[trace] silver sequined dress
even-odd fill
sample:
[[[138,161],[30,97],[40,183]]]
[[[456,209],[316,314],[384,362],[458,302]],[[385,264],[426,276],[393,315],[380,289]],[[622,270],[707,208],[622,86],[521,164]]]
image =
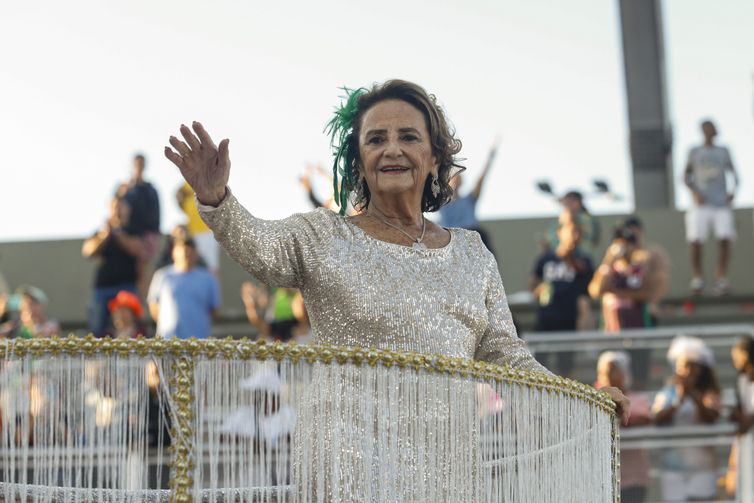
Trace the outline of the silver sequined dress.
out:
[[[439,249],[419,249],[388,243],[369,236],[348,219],[324,208],[272,222],[254,217],[230,193],[217,208],[200,205],[201,214],[225,250],[246,270],[268,285],[301,288],[316,343],[380,348],[483,360],[528,370],[543,370],[516,335],[495,259],[486,249],[477,233],[453,228],[449,245]],[[355,375],[346,378],[336,366],[314,365],[308,392],[297,403],[298,423],[293,441],[292,478],[296,502],[361,503],[458,501],[443,475],[424,482],[439,487],[432,497],[418,495],[417,485],[390,481],[418,481],[427,476],[420,460],[429,460],[445,469],[478,474],[478,420],[469,418],[463,427],[457,418],[451,420],[446,400],[394,404],[395,392],[379,392],[380,384],[365,384]],[[431,442],[416,433],[428,423],[446,425],[437,431],[445,431],[452,422],[458,427],[452,443]],[[435,387],[454,397],[469,396],[469,384],[460,378]],[[405,462],[399,466],[384,462],[397,446]],[[452,446],[461,446],[475,461],[465,464],[465,457],[452,456]],[[374,411],[393,411],[392,421],[376,421]]]
[[[300,288],[308,311],[315,343],[370,347],[476,359],[528,370],[547,372],[531,355],[517,335],[494,257],[487,251],[477,233],[461,229],[451,229],[451,242],[443,248],[420,250],[375,239],[345,218],[329,210],[320,209],[279,220],[263,220],[252,216],[230,192],[217,208],[199,205],[201,214],[222,246],[234,260],[255,277],[268,285]]]

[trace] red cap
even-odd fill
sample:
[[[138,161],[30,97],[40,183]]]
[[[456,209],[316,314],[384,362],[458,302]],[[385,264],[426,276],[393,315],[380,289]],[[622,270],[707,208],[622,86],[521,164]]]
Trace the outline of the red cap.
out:
[[[117,307],[124,307],[131,309],[137,319],[140,319],[143,315],[143,308],[139,299],[136,295],[128,291],[122,290],[108,304],[108,308],[110,312],[114,311]]]

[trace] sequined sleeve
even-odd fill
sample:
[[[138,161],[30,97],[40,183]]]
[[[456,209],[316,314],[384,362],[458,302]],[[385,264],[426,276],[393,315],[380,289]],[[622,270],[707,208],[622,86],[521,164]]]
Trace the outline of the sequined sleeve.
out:
[[[524,342],[517,335],[501,278],[494,259],[489,253],[487,265],[488,273],[487,272],[488,282],[486,296],[486,306],[488,313],[488,326],[477,346],[475,352],[474,359],[525,370],[536,371],[551,374],[551,372],[537,362],[528,350]]]
[[[229,190],[226,197],[217,208],[198,204],[201,217],[213,231],[215,238],[231,257],[245,270],[261,281],[271,286],[302,288],[305,279],[307,260],[312,261],[318,242],[326,237],[328,220],[324,210],[317,210],[309,213],[297,214],[281,220],[265,220],[252,216],[238,201]]]

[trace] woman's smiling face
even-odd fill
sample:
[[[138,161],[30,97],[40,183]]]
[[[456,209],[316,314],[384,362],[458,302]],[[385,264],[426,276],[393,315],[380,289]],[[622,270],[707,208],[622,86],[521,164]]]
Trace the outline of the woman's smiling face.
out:
[[[379,102],[367,110],[363,115],[359,138],[359,152],[361,163],[361,173],[365,179],[372,197],[381,198],[406,193],[413,195],[420,203],[427,178],[430,173],[437,174],[437,162],[434,156],[425,118],[420,111],[405,101],[392,99]]]

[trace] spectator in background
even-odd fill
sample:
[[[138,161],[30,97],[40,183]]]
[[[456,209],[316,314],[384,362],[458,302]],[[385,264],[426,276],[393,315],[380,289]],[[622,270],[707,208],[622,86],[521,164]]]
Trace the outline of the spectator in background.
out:
[[[669,425],[684,426],[714,423],[719,418],[721,406],[720,390],[714,370],[714,360],[712,352],[701,339],[689,337],[679,336],[674,339],[668,352],[668,359],[674,369],[674,374],[669,384],[659,391],[652,406],[652,412],[657,425]],[[663,501],[714,500],[717,492],[716,452],[712,445],[704,447],[688,447],[667,449],[663,455],[661,481]]]
[[[190,236],[187,225],[177,225],[172,230],[165,241],[165,245],[160,253],[156,263],[157,269],[173,264],[173,257],[172,255],[173,245],[176,240],[187,240]],[[197,261],[197,266],[206,268],[206,264],[202,256],[199,254]]]
[[[731,358],[738,375],[736,386],[736,405],[732,412],[731,419],[738,424],[738,432],[739,436],[748,433],[754,425],[754,340],[750,335],[741,338],[731,350]],[[730,496],[736,496],[737,484],[738,454],[740,438],[736,437],[733,443],[729,459],[729,464],[725,479],[726,490]]]
[[[197,266],[198,254],[195,242],[190,238],[175,241],[172,249],[173,265],[164,267],[155,272],[149,289],[148,302],[151,316],[157,323],[157,335],[167,338],[175,337],[185,339],[192,337],[206,338],[211,335],[212,318],[216,316],[220,305],[220,292],[216,277],[204,268]]]
[[[594,262],[594,253],[600,237],[600,229],[598,220],[593,217],[584,204],[583,193],[576,191],[570,191],[560,198],[562,209],[557,221],[553,223],[543,243],[543,250],[555,250],[558,246],[558,229],[565,225],[575,225],[580,229],[581,237],[578,247],[580,253]],[[578,301],[578,309],[577,330],[592,330],[596,327],[588,296],[581,296]]]
[[[736,389],[737,405],[733,413],[733,418],[739,425],[739,432],[744,433],[748,432],[754,424],[754,340],[749,335],[740,339],[736,345],[731,349],[731,356],[734,367],[738,374]]]
[[[276,288],[269,292],[263,287],[256,286],[251,282],[244,282],[241,289],[241,296],[249,322],[257,329],[261,337],[273,341],[288,342],[298,335],[306,332],[308,328],[308,319],[302,296],[299,290],[290,288]]]
[[[558,228],[558,247],[553,251],[547,251],[537,259],[530,281],[530,288],[538,303],[536,326],[535,330],[542,332],[577,330],[578,306],[578,298],[588,295],[587,288],[593,273],[592,261],[577,249],[581,237],[580,230],[575,224],[569,223]],[[557,352],[557,368],[552,370],[570,378],[573,366],[573,352]],[[536,355],[541,363],[547,366],[548,353]]]
[[[198,252],[207,268],[214,274],[218,275],[220,262],[219,246],[212,232],[200,217],[197,206],[194,193],[189,184],[185,182],[177,191],[176,197],[179,206],[186,216],[188,220],[186,228],[190,236],[192,237],[196,244]]]
[[[649,403],[644,396],[631,390],[630,356],[624,351],[607,351],[600,355],[597,365],[597,380],[594,386],[599,389],[605,387],[618,387],[631,402],[631,414],[627,423],[623,427],[645,426],[651,424]],[[621,502],[626,503],[640,503],[644,501],[649,483],[649,474],[650,464],[647,449],[622,449],[620,453],[620,466]]]
[[[84,257],[98,259],[92,298],[89,305],[89,331],[98,337],[103,336],[111,323],[111,319],[108,304],[121,290],[137,293],[137,261],[142,249],[142,240],[129,230],[130,207],[123,197],[115,196],[111,202],[110,215],[101,230],[83,242],[82,253]]]
[[[30,339],[35,338],[47,338],[59,335],[60,327],[57,321],[48,319],[45,313],[45,308],[48,303],[48,299],[44,291],[34,286],[25,285],[18,288],[15,293],[18,299],[19,316],[17,320],[6,322],[0,329],[0,337]]]
[[[636,236],[638,247],[646,254],[647,264],[650,271],[650,275],[654,278],[648,302],[645,306],[648,310],[647,319],[648,326],[658,326],[657,317],[661,310],[661,303],[668,291],[670,283],[670,269],[671,263],[668,255],[665,249],[658,245],[653,243],[647,243],[644,238],[643,224],[639,218],[635,216],[631,216],[624,221],[623,227],[634,234]]]
[[[313,175],[315,168],[318,172],[322,168],[318,164],[316,168],[307,162],[304,174],[299,177],[299,182],[306,193],[309,201],[315,209],[321,207],[325,207],[329,209],[333,209],[334,199],[330,198],[325,202],[315,194],[313,186]],[[330,177],[330,181],[332,184],[332,180]]]
[[[478,232],[485,246],[494,254],[489,236],[480,226],[476,214],[476,206],[482,192],[486,178],[494,162],[500,140],[496,139],[491,147],[483,170],[471,192],[465,196],[460,197],[460,188],[462,184],[462,176],[458,174],[449,180],[450,185],[453,190],[451,201],[440,208],[439,212],[442,226],[448,228],[454,227],[472,230]]]
[[[144,173],[146,166],[146,161],[143,154],[136,154],[133,159],[133,168],[132,175],[125,188],[125,198],[131,209],[128,232],[138,237],[143,241],[137,263],[137,283],[142,294],[146,291],[152,270],[152,264],[156,256],[159,243],[160,231],[160,207],[158,194],[153,185],[144,179]]]
[[[569,191],[560,200],[562,209],[557,222],[553,223],[546,238],[550,249],[556,249],[558,244],[558,229],[563,225],[573,223],[581,229],[582,236],[579,245],[579,251],[584,255],[593,259],[596,247],[599,244],[600,234],[599,222],[594,218],[585,206],[582,193],[578,191]]]
[[[9,291],[8,283],[6,281],[1,271],[0,272],[0,325],[8,321],[9,321],[9,311],[8,307]]]
[[[718,295],[727,293],[729,289],[727,271],[730,254],[730,244],[736,235],[732,206],[738,184],[738,177],[728,149],[714,144],[717,133],[715,125],[707,119],[701,125],[705,143],[690,150],[683,180],[692,193],[693,203],[686,215],[686,235],[691,248],[691,259],[693,276],[690,287],[694,294],[701,294],[704,287],[702,264],[702,247],[711,229],[718,241],[719,249],[715,283],[713,287],[713,293]],[[728,183],[728,177],[732,178],[732,187]]]
[[[338,211],[337,205],[333,196],[323,200],[315,193],[313,183],[313,174],[317,174],[326,179],[329,187],[333,187],[333,179],[332,174],[328,173],[320,164],[313,165],[306,163],[304,174],[299,177],[299,182],[306,193],[308,199],[314,208],[324,207],[333,211]],[[359,212],[353,207],[347,207],[347,215],[355,215]]]
[[[640,247],[637,235],[622,225],[615,228],[613,240],[606,252],[601,264],[597,269],[589,286],[589,293],[592,298],[601,300],[604,328],[605,332],[616,332],[630,328],[641,328],[649,326],[648,312],[645,307],[655,290],[656,272],[651,269],[649,263],[649,255]],[[635,377],[637,389],[644,389],[649,369],[650,351],[643,349],[636,349],[631,352],[633,368],[632,372]]]
[[[146,337],[147,333],[146,329],[141,322],[144,312],[141,302],[136,294],[125,290],[119,292],[108,304],[108,308],[111,314],[112,324],[106,335],[110,337],[130,339],[140,337]]]

